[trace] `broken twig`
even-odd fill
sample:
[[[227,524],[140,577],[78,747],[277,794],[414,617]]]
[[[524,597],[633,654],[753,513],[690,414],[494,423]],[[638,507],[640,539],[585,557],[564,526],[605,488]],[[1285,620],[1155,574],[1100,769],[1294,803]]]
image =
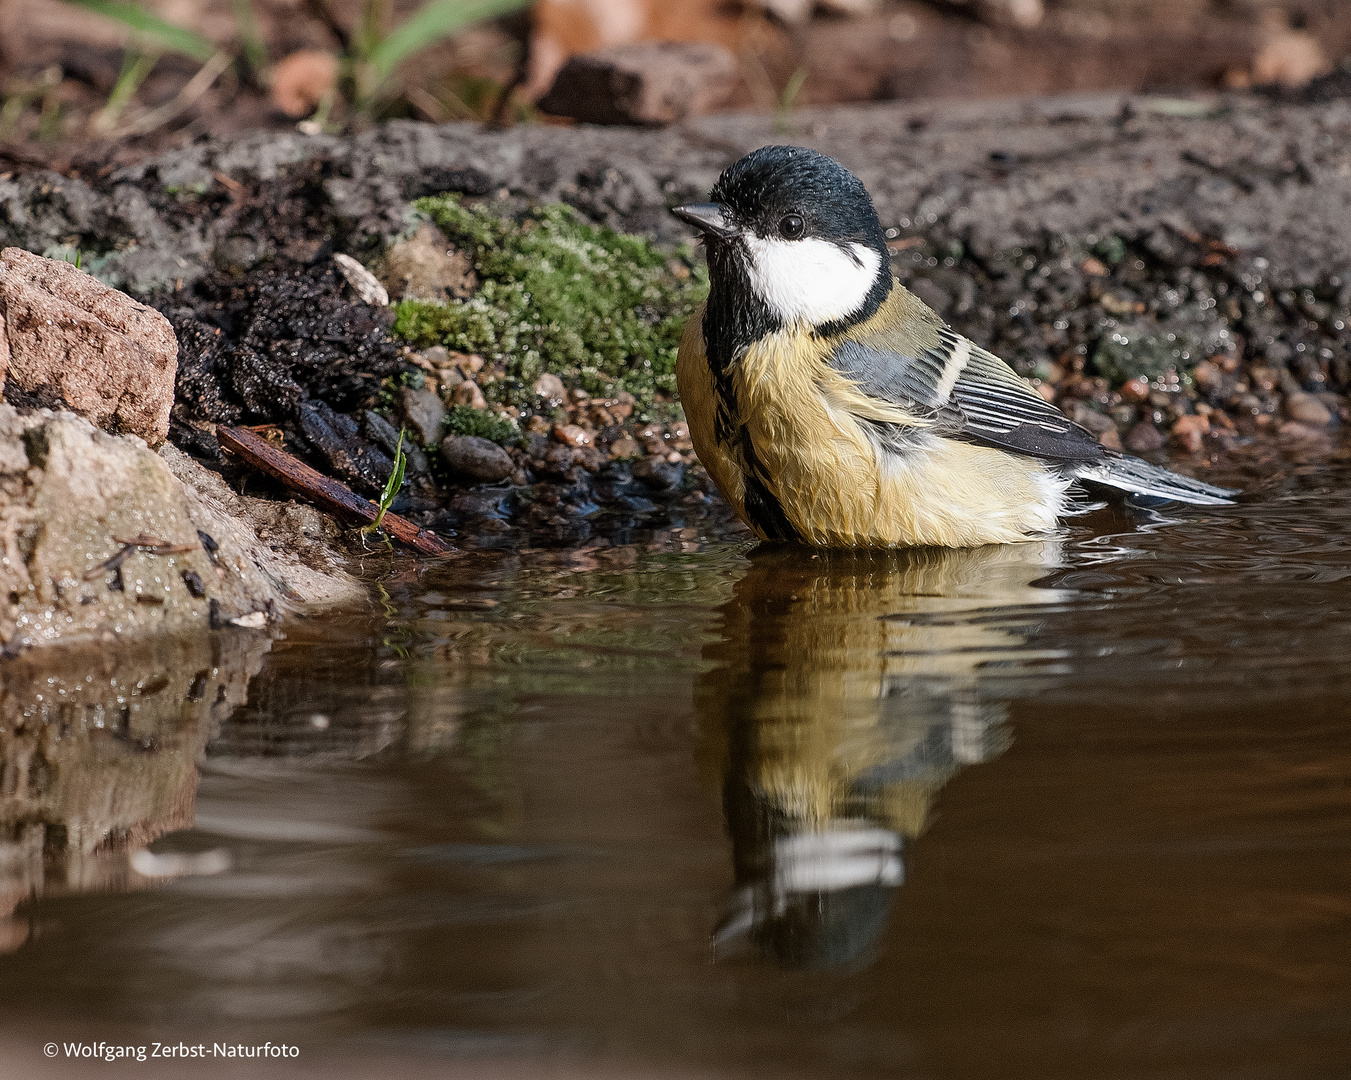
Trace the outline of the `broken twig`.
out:
[[[222,447],[306,497],[324,510],[349,520],[371,523],[377,520],[379,509],[375,504],[359,496],[341,483],[323,475],[290,454],[275,447],[254,432],[242,427],[217,426],[217,435]],[[394,539],[425,554],[444,554],[456,550],[434,534],[393,513],[386,513],[380,527]]]

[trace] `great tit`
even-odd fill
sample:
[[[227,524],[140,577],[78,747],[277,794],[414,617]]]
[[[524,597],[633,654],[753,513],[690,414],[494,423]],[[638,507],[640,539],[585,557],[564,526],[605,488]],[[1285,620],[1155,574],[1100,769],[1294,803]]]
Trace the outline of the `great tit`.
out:
[[[864,184],[832,158],[802,147],[770,146],[753,152],[726,169],[712,190],[710,202],[675,207],[672,212],[704,235],[711,283],[708,301],[689,319],[678,354],[677,382],[696,452],[741,518],[760,538],[829,547],[968,546],[1026,540],[1049,532],[1071,507],[1075,482],[1087,481],[1137,494],[1201,505],[1224,505],[1236,494],[1110,450],[1048,403],[1002,360],[957,333],[893,277],[883,228]]]

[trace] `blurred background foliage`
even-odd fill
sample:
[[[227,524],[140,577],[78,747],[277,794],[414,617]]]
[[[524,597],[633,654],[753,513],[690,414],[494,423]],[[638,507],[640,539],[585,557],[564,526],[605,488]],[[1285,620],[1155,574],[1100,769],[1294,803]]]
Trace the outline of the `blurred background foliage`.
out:
[[[95,139],[155,148],[167,139],[297,125],[309,133],[349,130],[387,119],[566,122],[535,107],[570,56],[649,41],[710,42],[734,54],[736,84],[716,107],[786,112],[791,107],[852,101],[995,96],[1118,89],[1178,93],[1267,85],[1292,90],[1321,77],[1351,78],[1351,0],[810,0],[16,0],[0,0],[0,141],[17,160]]]

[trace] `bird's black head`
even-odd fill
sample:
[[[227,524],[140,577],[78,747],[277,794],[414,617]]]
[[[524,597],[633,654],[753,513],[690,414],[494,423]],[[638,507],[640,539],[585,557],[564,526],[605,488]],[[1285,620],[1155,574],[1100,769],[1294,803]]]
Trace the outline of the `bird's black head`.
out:
[[[678,207],[672,212],[705,233],[711,276],[710,315],[741,315],[736,321],[753,320],[756,337],[785,326],[799,325],[821,334],[832,334],[873,314],[891,289],[892,279],[884,234],[869,195],[858,178],[826,155],[800,147],[770,146],[751,153],[725,170],[712,190],[712,202]]]

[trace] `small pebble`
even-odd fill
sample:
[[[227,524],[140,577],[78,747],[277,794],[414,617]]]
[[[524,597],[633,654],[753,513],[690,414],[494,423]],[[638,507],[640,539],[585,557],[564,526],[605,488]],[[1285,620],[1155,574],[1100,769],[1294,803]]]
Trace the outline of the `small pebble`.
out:
[[[550,373],[545,373],[536,380],[532,388],[535,394],[549,402],[552,408],[564,402],[566,395],[566,390],[561,380],[557,375]]]
[[[1202,449],[1204,437],[1210,430],[1209,421],[1204,417],[1197,415],[1187,415],[1178,418],[1173,425],[1171,431],[1173,437],[1178,444],[1190,452],[1195,453]]]
[[[653,455],[644,458],[635,463],[632,468],[633,477],[652,489],[657,491],[674,489],[679,485],[683,476],[683,465],[669,462],[662,456]]]
[[[474,381],[467,379],[454,388],[452,395],[452,400],[454,404],[470,406],[475,409],[486,409],[487,403],[480,387]]]
[[[610,448],[610,453],[613,458],[619,459],[639,457],[643,452],[643,448],[635,439],[624,437],[615,441]]]
[[[1155,451],[1163,447],[1166,441],[1164,435],[1152,424],[1148,422],[1141,422],[1131,429],[1125,440],[1125,448],[1134,453],[1141,454]]]
[[[1293,420],[1282,423],[1277,430],[1278,437],[1291,441],[1312,441],[1326,438],[1326,431]]]
[[[1326,427],[1333,420],[1333,415],[1326,405],[1312,394],[1300,392],[1287,395],[1284,406],[1285,415],[1292,421],[1312,427]]]
[[[581,447],[591,445],[593,439],[591,434],[579,426],[574,424],[556,425],[553,432],[554,438],[565,445]]]
[[[1142,402],[1148,399],[1150,391],[1149,384],[1145,379],[1137,377],[1126,381],[1121,387],[1119,391],[1123,400],[1129,402]]]

